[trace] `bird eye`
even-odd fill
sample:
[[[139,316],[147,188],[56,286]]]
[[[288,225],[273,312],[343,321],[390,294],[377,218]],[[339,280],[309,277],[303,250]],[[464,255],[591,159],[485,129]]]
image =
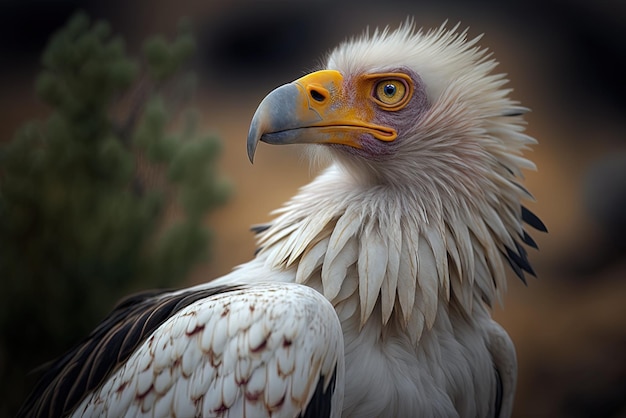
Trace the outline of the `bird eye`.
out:
[[[378,82],[374,90],[375,99],[382,105],[388,107],[394,107],[403,105],[404,103],[403,99],[406,97],[407,87],[404,81],[399,79],[386,79]]]

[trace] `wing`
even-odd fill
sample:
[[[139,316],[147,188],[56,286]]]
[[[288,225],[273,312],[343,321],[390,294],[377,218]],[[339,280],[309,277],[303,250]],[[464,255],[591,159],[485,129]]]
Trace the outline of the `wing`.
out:
[[[294,284],[262,284],[231,289],[198,300],[179,311],[160,325],[98,388],[87,395],[73,412],[73,416],[122,417],[150,416],[257,417],[340,416],[343,396],[343,337],[339,321],[331,304],[314,289]]]
[[[513,343],[506,331],[498,324],[494,321],[491,321],[491,325],[488,329],[488,348],[491,354],[494,365],[496,377],[496,381],[494,409],[494,417],[499,418],[511,417],[513,408],[513,402],[515,393],[517,376],[517,362],[515,350]]]
[[[126,361],[151,333],[182,309],[197,301],[219,293],[237,289],[236,287],[217,286],[196,291],[171,293],[167,291],[147,291],[126,298],[110,313],[88,337],[49,366],[17,414],[18,417],[54,417],[67,416],[88,393],[98,388],[113,371]]]

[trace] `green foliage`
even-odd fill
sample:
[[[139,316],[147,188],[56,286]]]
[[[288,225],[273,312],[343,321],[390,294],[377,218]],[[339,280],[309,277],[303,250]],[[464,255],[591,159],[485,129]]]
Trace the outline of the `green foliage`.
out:
[[[221,147],[217,139],[196,134],[197,113],[187,108],[175,113],[167,92],[183,95],[193,84],[193,77],[177,77],[181,67],[194,51],[194,41],[187,27],[172,42],[158,36],[146,42],[143,61],[148,67],[142,70],[137,62],[126,55],[123,39],[113,36],[107,23],[91,23],[85,15],[77,15],[51,39],[42,59],[43,69],[36,83],[37,93],[52,109],[46,122],[28,122],[0,151],[0,322],[3,338],[0,347],[0,389],[9,401],[0,414],[12,414],[35,377],[25,378],[26,373],[59,354],[91,330],[122,295],[147,287],[175,286],[185,277],[196,262],[206,257],[211,234],[203,225],[207,213],[227,200],[228,187],[217,177],[216,164]],[[139,83],[139,73],[149,74]]]
[[[195,39],[188,33],[184,33],[175,40],[174,42],[170,43],[162,37],[158,36],[147,41],[144,47],[144,53],[150,66],[151,73],[155,79],[162,80],[172,75],[183,62],[188,59],[195,49]],[[188,30],[187,26],[182,24],[183,30]]]

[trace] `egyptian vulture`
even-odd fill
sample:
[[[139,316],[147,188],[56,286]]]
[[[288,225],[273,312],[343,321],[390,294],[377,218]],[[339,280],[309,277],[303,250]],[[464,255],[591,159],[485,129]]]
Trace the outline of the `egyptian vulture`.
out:
[[[525,272],[534,274],[523,245],[536,246],[523,224],[545,231],[543,223],[520,202],[532,196],[521,184],[522,170],[535,168],[521,153],[537,141],[523,133],[525,108],[510,98],[504,74],[492,74],[497,62],[465,32],[443,27],[424,33],[409,22],[394,30],[375,31],[339,45],[327,58],[324,68],[275,89],[262,101],[252,119],[247,142],[248,157],[252,160],[259,141],[271,144],[305,144],[312,160],[326,162],[327,168],[277,211],[271,223],[254,228],[260,248],[254,258],[221,278],[184,290],[148,292],[125,299],[85,340],[52,364],[23,406],[20,416],[177,417],[506,417],[512,412],[517,367],[514,347],[506,331],[491,318],[490,309],[506,289],[506,264],[523,280]]]

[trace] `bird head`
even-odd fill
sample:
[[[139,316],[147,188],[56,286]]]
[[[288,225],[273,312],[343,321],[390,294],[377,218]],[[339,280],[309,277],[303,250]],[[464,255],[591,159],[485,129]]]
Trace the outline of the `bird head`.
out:
[[[443,27],[426,33],[416,30],[410,21],[393,31],[382,30],[345,42],[330,53],[324,69],[314,72],[276,89],[261,102],[252,120],[247,143],[249,157],[252,162],[259,141],[278,145],[299,143],[315,144],[314,153],[329,156],[355,178],[367,183],[438,185],[441,191],[471,193],[493,187],[494,177],[518,175],[521,168],[534,168],[533,164],[518,155],[534,139],[522,134],[525,109],[507,97],[510,90],[501,88],[506,82],[503,75],[490,75],[496,63],[485,50],[476,46],[479,38],[468,40],[467,33]]]
[[[395,153],[396,140],[411,128],[413,118],[426,110],[427,102],[419,76],[407,68],[400,68],[393,71],[374,73],[370,72],[351,75],[335,70],[321,70],[307,75],[289,84],[280,87],[267,96],[259,107],[253,120],[248,143],[249,157],[252,159],[258,139],[271,144],[310,143],[333,145],[350,153],[370,160],[382,160]]]

